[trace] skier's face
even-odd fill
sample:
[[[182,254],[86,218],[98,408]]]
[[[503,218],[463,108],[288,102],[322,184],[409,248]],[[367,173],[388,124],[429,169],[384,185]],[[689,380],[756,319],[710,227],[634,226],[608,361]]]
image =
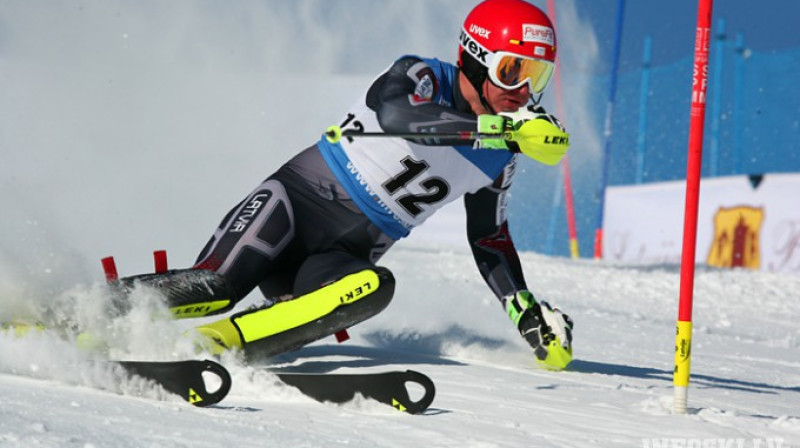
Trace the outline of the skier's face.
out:
[[[483,93],[484,97],[495,112],[513,112],[524,106],[530,100],[530,90],[529,83],[524,83],[521,87],[511,90],[504,89],[494,84],[488,79],[484,82],[483,89]]]

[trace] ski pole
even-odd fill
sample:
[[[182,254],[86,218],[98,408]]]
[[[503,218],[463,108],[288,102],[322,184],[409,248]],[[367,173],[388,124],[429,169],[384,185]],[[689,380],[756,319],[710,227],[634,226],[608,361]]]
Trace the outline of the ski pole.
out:
[[[525,144],[513,149],[512,152],[520,152],[533,159],[547,165],[556,165],[566,153],[569,146],[569,134],[548,121],[542,120],[530,120],[523,126],[534,126],[536,130],[528,129],[521,137]],[[328,142],[336,144],[344,137],[350,138],[357,137],[372,137],[422,139],[435,138],[442,139],[465,140],[499,139],[517,141],[519,131],[510,131],[499,133],[486,133],[470,131],[465,131],[449,133],[415,133],[365,132],[351,129],[343,130],[338,126],[330,126],[324,134]]]
[[[492,139],[500,139],[511,140],[511,132],[499,133],[484,133],[469,131],[465,131],[449,133],[430,133],[416,132],[402,133],[380,132],[366,132],[349,129],[344,131],[338,126],[330,126],[325,133],[326,139],[331,143],[336,143],[340,141],[342,137],[362,137],[395,138],[417,139],[422,138],[432,138],[462,140]]]

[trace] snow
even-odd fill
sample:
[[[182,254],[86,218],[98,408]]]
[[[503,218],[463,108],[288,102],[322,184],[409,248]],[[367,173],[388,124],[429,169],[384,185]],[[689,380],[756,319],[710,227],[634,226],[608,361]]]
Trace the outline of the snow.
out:
[[[559,306],[575,320],[575,360],[565,372],[542,371],[481,278],[465,246],[457,203],[389,252],[383,261],[399,281],[394,299],[384,312],[351,330],[352,339],[342,345],[328,339],[274,361],[273,367],[324,372],[418,370],[433,378],[438,396],[427,413],[413,417],[363,399],[340,406],[315,402],[276,382],[263,365],[244,365],[233,357],[223,359],[235,382],[227,399],[212,408],[197,408],[93,360],[89,353],[48,333],[30,333],[21,338],[0,333],[0,447],[338,447],[559,447],[800,446],[800,299],[800,277],[735,270],[698,269],[695,287],[692,379],[688,415],[672,414],[672,369],[679,280],[678,266],[662,265],[643,267],[521,254],[527,279],[537,296]],[[85,0],[70,2],[4,2],[0,8],[3,36],[0,48],[0,205],[0,321],[56,309],[56,317],[71,318],[114,345],[112,357],[160,360],[194,356],[191,342],[182,335],[189,323],[162,319],[164,310],[147,291],[137,292],[133,313],[112,321],[99,318],[103,300],[100,257],[115,255],[122,276],[152,271],[151,249],[168,249],[171,267],[190,266],[223,214],[269,173],[335,123],[372,78],[394,58],[408,52],[445,58],[454,52],[461,19],[472,4],[459,0],[437,0],[410,12],[407,2],[360,2],[367,12],[347,2],[180,2]],[[577,19],[565,21],[562,45],[589,63],[585,42],[597,42],[592,29]],[[572,130],[581,148],[575,158],[589,158],[601,137]],[[584,113],[593,98],[574,85],[569,105]],[[551,192],[512,192],[534,200],[551,201]],[[512,223],[512,232],[544,217],[521,216]],[[563,2],[567,10],[560,18],[579,17],[573,2]]]
[[[408,243],[389,253],[383,261],[399,279],[395,298],[384,312],[351,330],[352,340],[339,345],[330,338],[275,360],[273,366],[320,372],[376,371],[414,369],[429,375],[437,385],[437,396],[430,410],[414,417],[364,399],[343,405],[319,404],[278,383],[260,365],[244,365],[228,356],[225,360],[235,379],[230,395],[217,406],[200,409],[87,361],[81,351],[40,333],[20,338],[0,337],[0,446],[117,447],[216,447],[230,442],[239,446],[366,447],[433,446],[506,447],[651,446],[655,443],[730,443],[748,446],[798,446],[800,442],[800,350],[798,325],[800,279],[793,276],[699,268],[696,281],[692,376],[688,415],[673,414],[671,373],[680,269],[673,266],[639,267],[551,258],[529,253],[522,254],[527,276],[535,281],[537,295],[560,306],[576,320],[575,360],[567,371],[553,372],[540,369],[479,277],[468,253],[460,249]],[[141,332],[127,337],[155,342],[164,335]]]

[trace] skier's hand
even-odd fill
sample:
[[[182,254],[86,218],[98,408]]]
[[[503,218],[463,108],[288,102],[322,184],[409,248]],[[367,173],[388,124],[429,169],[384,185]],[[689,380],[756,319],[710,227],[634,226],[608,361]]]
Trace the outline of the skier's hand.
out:
[[[516,152],[521,152],[535,160],[548,165],[555,165],[562,159],[569,147],[569,135],[556,117],[546,112],[543,107],[536,105],[521,108],[514,112],[502,112],[497,115],[478,115],[478,133],[498,134],[505,133],[506,135],[495,138],[478,139],[476,147],[486,149],[501,149]]]
[[[489,138],[479,139],[477,143],[477,148],[488,149],[495,149],[510,150],[513,152],[520,152],[520,147],[512,141],[511,132],[520,130],[524,123],[530,120],[538,118],[546,114],[541,106],[531,106],[529,107],[523,107],[516,111],[512,112],[501,112],[496,115],[487,114],[479,115],[477,125],[477,131],[482,134],[498,134],[496,138]]]
[[[483,149],[495,149],[506,150],[510,149],[506,141],[507,136],[501,135],[513,129],[511,119],[501,115],[496,115],[484,114],[478,116],[477,131],[483,134],[498,134],[497,138],[490,138],[480,139],[476,141],[476,147]]]
[[[514,130],[518,130],[525,122],[536,119],[543,119],[550,122],[559,128],[562,132],[566,132],[565,128],[555,116],[549,113],[540,105],[528,105],[530,106],[523,107],[513,112],[500,112],[499,115],[509,118],[513,124]]]
[[[512,113],[502,113],[513,122],[513,129],[511,133],[511,140],[518,145],[519,151],[535,160],[548,165],[555,165],[562,159],[569,147],[569,135],[558,119],[545,111],[543,107],[537,105],[519,109]]]

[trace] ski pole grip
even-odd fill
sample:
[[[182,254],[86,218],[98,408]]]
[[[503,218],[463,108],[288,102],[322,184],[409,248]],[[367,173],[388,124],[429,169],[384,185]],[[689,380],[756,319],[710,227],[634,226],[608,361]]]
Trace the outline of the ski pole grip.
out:
[[[342,131],[341,127],[333,125],[327,128],[325,134],[326,138],[329,142],[333,144],[337,143],[341,140],[342,136]]]

